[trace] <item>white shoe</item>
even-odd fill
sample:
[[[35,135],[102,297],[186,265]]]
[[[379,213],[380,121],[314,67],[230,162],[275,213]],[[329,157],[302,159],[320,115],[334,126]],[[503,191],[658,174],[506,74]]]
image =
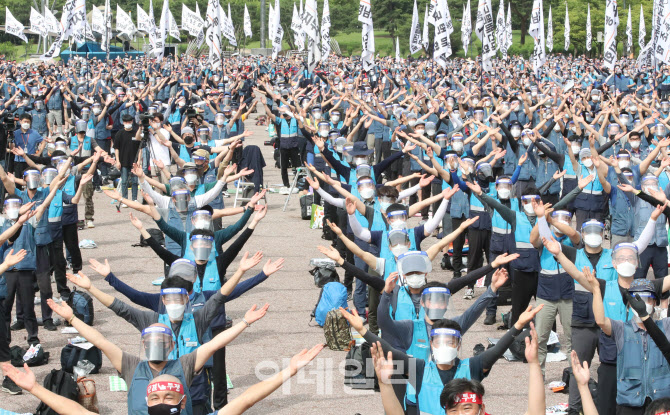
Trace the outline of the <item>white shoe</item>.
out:
[[[470,300],[472,300],[474,296],[474,289],[468,288],[465,293],[463,297],[463,299]]]
[[[289,188],[287,187],[281,187],[279,191],[280,194],[284,195],[288,195],[289,193]]]
[[[123,208],[127,208],[128,206],[124,203],[122,203],[120,207]]]
[[[87,223],[87,227],[90,228],[95,228],[94,222],[92,221],[88,221]]]

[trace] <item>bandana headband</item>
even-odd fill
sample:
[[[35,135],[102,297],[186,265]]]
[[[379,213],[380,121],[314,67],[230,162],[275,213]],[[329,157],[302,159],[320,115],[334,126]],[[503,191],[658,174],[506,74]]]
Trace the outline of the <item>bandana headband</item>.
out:
[[[147,396],[154,392],[165,391],[173,391],[183,395],[184,393],[183,386],[179,383],[163,381],[159,381],[161,382],[156,382],[148,385],[147,390]]]
[[[482,396],[474,393],[471,393],[467,392],[469,393],[464,393],[459,396],[455,398],[454,403],[457,404],[464,404],[468,403],[480,405],[482,404]]]

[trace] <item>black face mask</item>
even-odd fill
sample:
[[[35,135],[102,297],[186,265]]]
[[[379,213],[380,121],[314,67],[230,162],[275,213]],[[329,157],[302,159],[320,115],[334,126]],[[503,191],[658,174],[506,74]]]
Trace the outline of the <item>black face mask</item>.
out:
[[[164,404],[160,404],[148,407],[148,415],[179,415],[181,412],[181,400],[178,404],[174,405]]]
[[[186,145],[189,145],[194,143],[194,137],[190,136],[188,136],[183,139]]]

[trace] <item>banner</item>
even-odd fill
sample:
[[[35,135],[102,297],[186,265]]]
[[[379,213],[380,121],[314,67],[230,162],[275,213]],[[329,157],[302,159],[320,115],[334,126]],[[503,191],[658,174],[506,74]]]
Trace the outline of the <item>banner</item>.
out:
[[[543,4],[542,0],[534,0],[533,8],[531,12],[531,22],[529,28],[529,33],[535,40],[534,49],[531,59],[536,76],[539,76],[540,69],[546,61],[545,40],[543,10]]]
[[[86,40],[91,40],[89,41],[95,42],[96,40],[91,27],[89,23],[86,20],[85,25],[85,30],[84,34],[85,38],[80,41],[79,42],[78,37],[82,35],[81,34],[80,32],[76,32],[75,35],[75,41],[78,43],[82,43]]]
[[[137,30],[129,15],[119,7],[117,3],[116,25],[116,29],[119,33],[124,34],[132,38]]]
[[[428,6],[426,5],[423,25],[422,38],[422,43],[423,49],[427,51],[429,47],[429,13]]]
[[[506,25],[506,38],[505,53],[511,47],[513,39],[512,24],[511,3],[512,2],[508,2],[508,9]]]
[[[395,58],[395,62],[398,64],[402,63],[401,62],[400,51],[399,43],[399,39],[397,36],[396,38]]]
[[[330,41],[330,30],[331,24],[329,8],[329,0],[324,0],[323,6],[323,10],[321,24],[321,57],[322,61],[327,59],[329,54],[331,50]]]
[[[546,48],[550,51],[548,52],[552,52],[553,48],[553,29],[552,8],[550,4],[550,10],[549,10],[547,27]]]
[[[491,4],[490,0],[479,0],[475,30],[476,35],[482,42],[482,66],[484,71],[488,71],[492,70],[492,64],[491,59],[496,53],[494,42],[495,42],[495,38]]]
[[[38,11],[31,7],[31,12],[29,22],[30,20],[30,29],[32,32],[40,34],[43,37],[47,36],[48,32],[48,27],[46,23],[45,19]]]
[[[250,17],[247,6],[245,3],[244,18],[244,32],[246,37],[252,37],[252,29]]]
[[[13,35],[21,39],[25,42],[28,42],[26,35],[23,33],[24,27],[18,20],[17,21],[6,6],[6,15],[5,32]]]
[[[148,14],[137,4],[137,29],[144,32],[148,34],[150,31],[150,22]],[[117,25],[118,23],[118,15],[117,17]]]
[[[416,0],[414,0],[412,20],[411,26],[410,39],[410,54],[413,54],[421,50],[421,44],[422,42],[420,29],[419,22],[418,10]]]
[[[652,32],[652,38],[656,37],[655,46],[653,42],[649,42],[654,50],[655,58],[665,63],[670,63],[670,36],[668,35],[670,32],[670,16],[666,16],[668,9],[664,1],[657,1],[656,17],[654,23],[655,25]]]
[[[607,0],[606,4],[605,23],[605,37],[603,65],[611,70],[613,70],[617,60],[616,39],[617,33],[617,29],[619,22],[617,0]]]
[[[637,59],[636,64],[637,70],[642,70],[642,67],[651,68],[653,64],[652,59],[654,55],[653,45],[650,41],[640,52]]]
[[[192,36],[198,36],[204,26],[204,21],[198,13],[192,11],[184,4],[182,4],[182,29],[188,32]]]
[[[46,7],[44,16],[45,18],[45,22],[47,26],[49,34],[50,33],[56,33],[56,34],[60,32],[60,24],[59,22],[51,11],[47,8]]]
[[[181,41],[180,36],[180,32],[176,21],[172,13],[168,10],[169,15],[168,16],[169,22],[168,29],[167,31],[170,36],[176,39],[180,42]]]
[[[102,50],[107,52],[111,49],[109,48],[112,36],[112,22],[111,24],[112,16],[110,4],[110,0],[106,0],[105,4],[104,19],[105,24],[104,25],[104,30],[102,38],[101,47]]]
[[[303,4],[303,0],[300,0],[300,7],[298,12],[300,21],[300,27],[298,49],[301,52],[305,50],[306,31],[305,18],[305,13]]]
[[[646,30],[643,11],[643,7],[641,4],[640,13],[640,18],[638,36],[638,44],[640,48],[640,49],[644,49],[645,45]]]
[[[587,11],[586,32],[586,47],[587,51],[591,50],[592,41],[591,24],[590,9],[590,5],[587,5]]]
[[[156,48],[155,55],[158,61],[161,61],[164,55],[165,44],[170,23],[170,19],[169,0],[164,0],[161,14],[161,18],[160,23],[157,34]]]
[[[317,64],[321,59],[321,52],[318,44],[319,40],[318,20],[317,11],[317,5],[316,0],[307,0],[305,4],[305,9],[303,19],[303,28],[306,35],[308,46],[307,48],[308,52],[308,67],[309,73],[313,71]]]
[[[235,33],[231,12],[230,3],[228,3],[228,14],[226,20],[226,32],[227,37],[226,37],[231,45],[236,47],[237,43]]]
[[[155,23],[154,11],[153,7],[152,0],[150,0],[149,15],[149,37],[151,48],[150,56],[157,56],[158,52],[158,46],[159,36],[158,29]]]
[[[628,50],[628,53],[630,53],[632,49],[633,40],[632,23],[631,12],[631,8],[629,4],[629,7],[627,25],[626,31],[627,39],[626,45]]]
[[[58,33],[51,46],[45,54],[41,56],[41,59],[46,60],[51,59],[58,55],[62,46],[63,41],[69,36],[70,26],[72,23],[73,14],[72,13],[75,7],[75,0],[67,0],[63,7],[63,11],[57,32]]]
[[[278,54],[282,49],[282,43],[284,31],[281,25],[280,20],[280,13],[281,13],[279,0],[275,0],[274,15],[274,21],[273,25],[274,29],[274,33],[272,33],[272,58],[275,59],[277,58]]]
[[[275,32],[274,26],[275,20],[275,12],[274,8],[272,4],[269,4],[268,23],[268,36],[271,41],[273,35]]]
[[[374,65],[374,55],[375,49],[373,25],[370,0],[360,0],[358,20],[363,24],[362,29],[362,49],[361,58],[363,69],[367,71],[371,70]]]
[[[565,23],[564,26],[564,51],[568,51],[570,44],[570,25],[567,1],[566,3]]]
[[[433,58],[444,70],[446,68],[447,60],[452,53],[451,45],[449,36],[453,31],[453,26],[448,11],[447,0],[432,0],[431,4],[433,11],[431,19],[435,28]]]
[[[301,18],[298,12],[297,6],[296,6],[295,1],[293,5],[293,10],[291,24],[290,28],[293,33],[294,37],[294,41],[296,45],[299,45],[302,26],[301,22]]]
[[[207,31],[206,34],[206,41],[209,48],[209,58],[208,62],[213,70],[218,70],[221,66],[221,33],[220,31],[219,0],[208,0],[208,6],[206,14]]]
[[[471,11],[470,6],[470,0],[468,0],[467,5],[464,9],[461,30],[461,39],[464,49],[466,55],[467,55],[472,33]]]
[[[103,34],[105,30],[105,21],[103,13],[98,7],[94,6],[91,13],[92,18],[91,19],[91,27],[92,31],[99,34]]]
[[[505,33],[506,29],[505,24],[505,18],[504,5],[503,0],[500,0],[500,4],[496,18],[496,29],[495,33],[496,43],[496,49],[502,52],[504,48],[505,40]]]

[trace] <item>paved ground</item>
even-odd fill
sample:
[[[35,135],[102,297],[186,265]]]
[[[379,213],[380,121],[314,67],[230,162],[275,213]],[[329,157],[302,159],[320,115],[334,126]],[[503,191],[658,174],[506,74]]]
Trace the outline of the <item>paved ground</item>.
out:
[[[258,381],[258,375],[272,373],[272,367],[280,366],[297,351],[324,341],[322,329],[309,326],[309,317],[319,294],[308,271],[310,258],[320,257],[315,245],[323,243],[320,231],[308,229],[309,222],[301,220],[297,196],[292,199],[286,212],[281,212],[286,197],[272,193],[268,196],[269,212],[247,244],[248,250],[262,250],[267,258],[286,258],[285,267],[263,284],[226,306],[229,315],[237,321],[252,304],[271,303],[268,315],[237,338],[227,350],[228,371],[234,385],[229,398],[233,398]],[[305,373],[291,380],[290,384],[253,408],[248,413],[304,414],[309,413],[349,415],[357,414],[383,414],[380,397],[368,391],[353,391],[343,386],[342,366],[345,354],[325,349]],[[85,263],[91,258],[108,259],[116,275],[134,287],[151,293],[159,290],[149,283],[162,274],[162,263],[149,248],[130,247],[139,240],[139,234],[128,221],[128,209],[118,213],[103,193],[94,195],[96,210],[96,229],[80,231],[80,239],[92,239],[98,244],[98,249],[82,251]],[[485,381],[487,412],[495,414],[519,414],[525,412],[527,396],[527,367],[520,363],[510,363],[501,358]],[[96,313],[95,328],[129,353],[138,353],[140,336],[136,330],[95,301]],[[109,391],[109,376],[116,374],[105,357],[101,373],[93,376],[97,383],[101,414],[121,415],[126,413],[126,393]],[[279,172],[274,166],[271,148],[262,146],[267,136],[264,127],[256,127],[253,115],[246,127],[258,133],[247,139],[247,143],[260,146],[266,159],[265,182],[272,185],[281,183]],[[70,336],[41,330],[39,335],[43,345],[52,356],[50,365],[34,369],[40,382],[53,367],[59,366],[60,351]],[[483,315],[465,336],[461,356],[470,356],[476,343],[486,344],[487,337],[500,337],[503,332],[482,324]],[[2,394],[1,408],[20,413],[33,411],[39,402],[31,395],[13,396]],[[559,380],[566,362],[547,364],[547,381]],[[452,274],[441,271],[436,259],[431,279],[447,282]],[[114,294],[113,290],[86,266],[85,271],[103,291]],[[567,395],[548,393],[547,406],[567,401]],[[458,293],[454,298],[455,307],[461,312],[471,304]],[[25,331],[13,333],[15,344],[25,345]],[[428,246],[436,240],[430,237],[423,245]],[[156,227],[145,217],[143,222],[150,227]],[[232,198],[225,201],[232,207]],[[79,212],[83,217],[83,204]]]

